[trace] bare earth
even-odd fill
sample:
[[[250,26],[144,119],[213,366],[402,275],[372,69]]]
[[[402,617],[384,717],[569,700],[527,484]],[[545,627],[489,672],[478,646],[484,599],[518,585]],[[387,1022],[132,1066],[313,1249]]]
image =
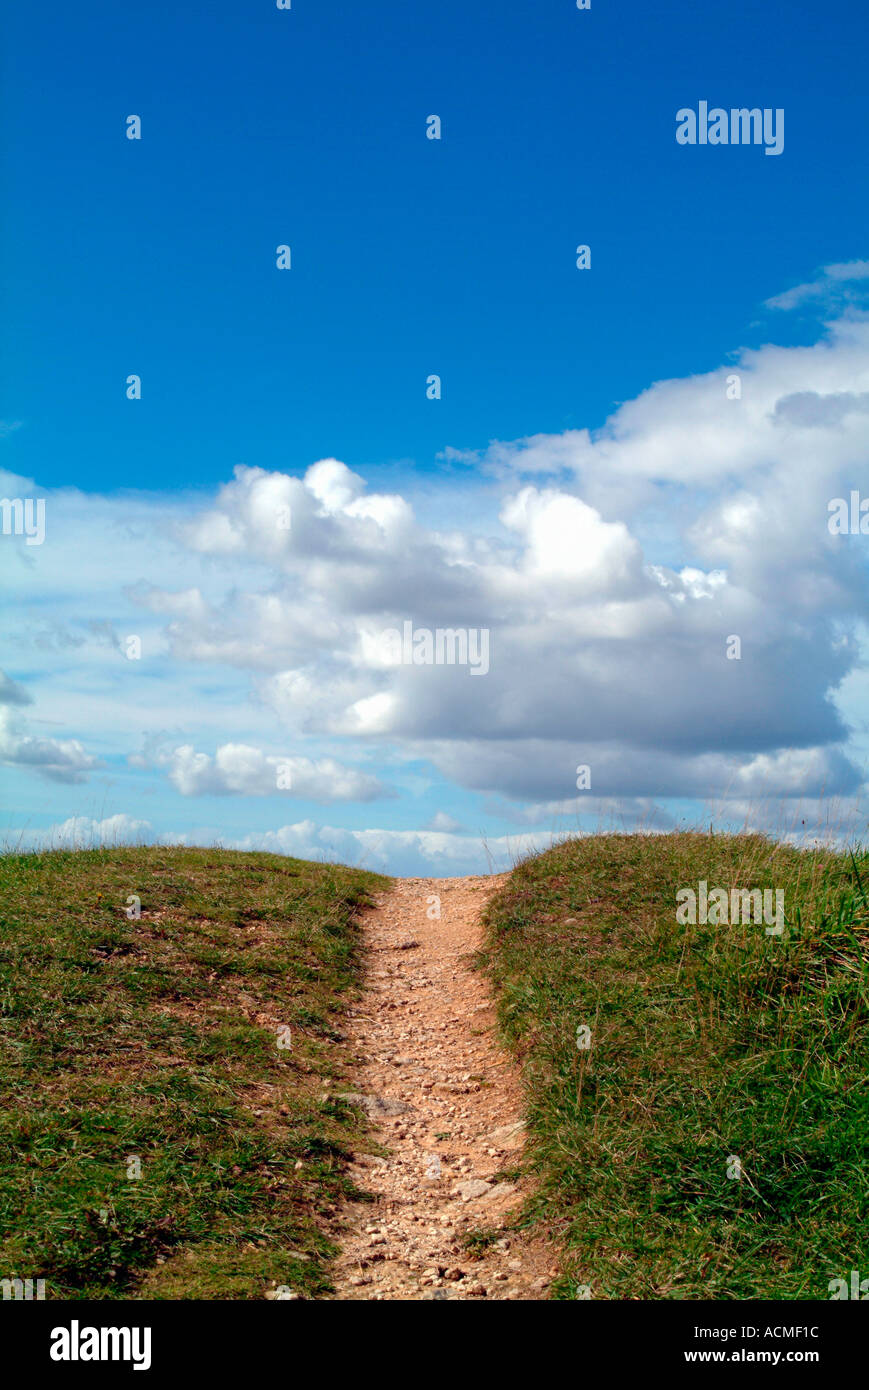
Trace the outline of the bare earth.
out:
[[[498,1172],[517,1168],[523,1142],[521,1087],[511,1060],[495,1041],[494,1012],[485,978],[468,967],[481,938],[479,912],[506,876],[404,880],[376,898],[376,908],[364,915],[369,970],[364,995],[348,1019],[347,1033],[356,1059],[359,1091],[353,1098],[363,1104],[376,1128],[365,1146],[387,1148],[386,1159],[360,1151],[350,1171],[358,1186],[376,1197],[373,1203],[349,1203],[340,1214],[342,1251],[335,1268],[336,1298],[343,1300],[500,1299],[542,1299],[556,1271],[553,1250],[540,1241],[506,1232],[478,1258],[463,1248],[460,1238],[466,1230],[501,1229],[520,1205],[528,1185],[499,1179]],[[440,900],[441,919],[427,917],[435,894]]]

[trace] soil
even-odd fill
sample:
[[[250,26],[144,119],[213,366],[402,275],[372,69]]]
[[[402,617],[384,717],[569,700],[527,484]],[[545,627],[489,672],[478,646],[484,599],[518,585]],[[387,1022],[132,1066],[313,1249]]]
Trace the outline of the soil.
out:
[[[356,1091],[349,1093],[368,1113],[373,1128],[362,1144],[367,1151],[382,1146],[387,1156],[365,1151],[355,1154],[350,1176],[374,1201],[349,1203],[341,1213],[337,1239],[343,1250],[334,1267],[335,1297],[340,1300],[543,1299],[557,1271],[554,1250],[542,1239],[510,1228],[529,1191],[530,1177],[519,1175],[524,1138],[522,1086],[513,1062],[496,1040],[493,1002],[485,976],[471,965],[481,941],[480,911],[506,875],[484,877],[398,880],[364,917],[368,965],[364,994],[348,1016],[346,1032],[355,1061]],[[484,1231],[493,1238],[470,1249],[462,1241],[466,1233]]]

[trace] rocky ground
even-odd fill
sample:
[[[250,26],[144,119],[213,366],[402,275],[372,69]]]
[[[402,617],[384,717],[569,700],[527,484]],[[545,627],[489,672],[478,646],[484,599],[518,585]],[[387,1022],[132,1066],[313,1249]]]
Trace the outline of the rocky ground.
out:
[[[475,878],[399,880],[364,917],[369,966],[365,994],[349,1016],[347,1031],[357,1063],[357,1102],[365,1107],[375,1127],[372,1137],[389,1151],[385,1158],[364,1151],[355,1155],[352,1173],[359,1187],[374,1195],[374,1203],[350,1203],[341,1214],[338,1240],[343,1249],[335,1268],[336,1298],[343,1300],[499,1299],[530,1300],[543,1298],[556,1271],[553,1249],[504,1229],[528,1188],[514,1176],[524,1141],[520,1082],[511,1060],[495,1041],[493,1005],[485,978],[470,968],[470,958],[480,943],[479,913],[504,876]],[[464,1232],[501,1230],[502,1234],[475,1254],[462,1245]]]

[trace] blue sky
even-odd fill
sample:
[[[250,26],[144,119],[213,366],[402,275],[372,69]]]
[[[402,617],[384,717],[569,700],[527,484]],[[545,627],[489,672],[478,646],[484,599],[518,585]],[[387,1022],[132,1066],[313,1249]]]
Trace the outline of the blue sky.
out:
[[[7,689],[5,836],[47,834],[76,816],[149,835],[246,842],[354,857],[400,872],[471,872],[480,865],[482,835],[503,845],[607,815],[675,824],[722,797],[738,819],[754,797],[795,806],[822,793],[857,799],[863,777],[865,548],[828,537],[827,499],[865,479],[867,122],[863,93],[868,14],[855,0],[816,7],[541,3],[295,4],[245,3],[3,7],[2,158],[8,208],[2,235],[4,496],[45,496],[49,521],[43,546],[0,535],[0,558],[12,601],[0,628]],[[476,682],[465,671],[359,672],[361,635],[402,621],[488,628],[502,667]],[[785,110],[785,150],[677,145],[675,112],[699,103]],[[262,509],[279,497],[291,478],[292,552],[262,541]],[[741,622],[756,664],[707,665]],[[571,797],[570,764],[592,760],[594,800]],[[707,721],[690,717],[680,695],[693,660]],[[272,760],[300,758],[291,795],[270,787]],[[724,404],[724,375],[736,369],[754,389]],[[128,633],[146,637],[140,663],[121,655]],[[804,697],[793,697],[793,661],[811,672]],[[142,117],[142,141],[124,138],[128,114]],[[276,270],[275,248],[292,246],[292,270]],[[125,399],[128,374],[141,375],[142,400]],[[591,270],[576,269],[577,244],[591,246]],[[425,138],[429,114],[441,116],[442,140]],[[441,376],[442,400],[426,399],[429,374]],[[365,487],[329,468],[308,469],[336,459]]]

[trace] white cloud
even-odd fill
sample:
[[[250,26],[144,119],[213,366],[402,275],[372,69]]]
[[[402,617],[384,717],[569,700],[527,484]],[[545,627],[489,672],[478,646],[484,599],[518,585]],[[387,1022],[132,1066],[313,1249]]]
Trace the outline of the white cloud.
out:
[[[28,727],[23,718],[15,713],[13,707],[32,704],[32,697],[22,686],[0,671],[0,764],[34,771],[52,781],[70,783],[82,782],[97,764],[97,759],[86,753],[82,744],[76,739],[40,738],[28,732]]]
[[[325,803],[344,801],[368,801],[392,794],[377,778],[325,757],[315,761],[303,756],[265,754],[261,749],[243,744],[228,743],[218,747],[213,757],[187,744],[168,750],[163,748],[153,754],[153,763],[166,769],[169,780],[183,796],[222,795],[264,796],[283,795]],[[136,758],[137,765],[147,765],[147,759]]]
[[[811,301],[820,300],[826,304],[854,301],[861,298],[850,290],[852,285],[869,279],[869,260],[854,260],[849,262],[829,264],[819,271],[814,280],[801,284],[767,300],[765,307],[787,311]]]
[[[381,872],[438,877],[451,877],[471,873],[504,871],[528,853],[548,847],[564,835],[553,835],[550,831],[520,832],[512,836],[498,836],[486,841],[480,836],[465,836],[433,830],[402,830],[380,829],[351,830],[317,825],[311,821],[304,821],[271,831],[251,834],[233,842],[232,848],[273,852],[301,858],[336,861]]]
[[[161,767],[174,791],[185,796],[287,794],[319,801],[367,801],[386,792],[378,772],[413,765],[508,808],[529,823],[563,805],[575,814],[575,767],[590,764],[597,808],[621,804],[638,817],[665,798],[808,797],[854,793],[863,776],[837,692],[859,668],[869,599],[865,538],[830,536],[827,501],[861,485],[869,442],[869,320],[849,310],[808,347],[747,349],[711,373],[654,384],[615,411],[603,427],[491,444],[468,470],[450,474],[450,504],[369,489],[364,478],[336,459],[320,459],[300,477],[243,466],[212,499],[88,499],[70,491],[51,495],[52,534],[16,576],[16,601],[38,610],[17,629],[22,673],[38,665],[39,710],[79,731],[100,753],[112,733],[128,752],[149,729],[173,729]],[[463,666],[390,665],[373,655],[385,628],[486,629],[491,635],[490,670],[477,680]],[[470,853],[446,805],[425,831],[350,831],[310,831],[319,853],[329,837],[354,853],[430,856]],[[96,763],[77,740],[39,740],[13,719],[14,681],[3,699],[6,759],[75,781]],[[818,285],[854,287],[869,280],[863,262],[825,268]],[[119,648],[124,633],[143,632],[142,665],[124,661]],[[742,640],[741,660],[728,661],[725,644],[734,633]],[[275,786],[280,761],[290,763],[289,791]],[[737,374],[742,395],[730,399],[727,379]]]
[[[222,848],[249,851],[261,851],[323,862],[337,862],[386,873],[448,877],[509,869],[521,856],[548,847],[569,832],[527,831],[485,840],[480,836],[460,835],[431,830],[349,829],[318,824],[310,819],[268,830],[243,835],[214,837],[173,831],[156,834],[151,823],[122,813],[100,820],[78,815],[43,830],[27,830],[6,846],[10,850],[111,847],[156,844],[179,847],[219,843]]]
[[[151,822],[122,813],[100,820],[78,815],[42,830],[29,829],[7,839],[4,849],[15,852],[40,849],[119,847],[126,845],[198,846],[271,853],[314,861],[345,864],[397,876],[446,878],[507,871],[526,856],[543,851],[571,836],[601,832],[660,834],[676,828],[675,819],[654,802],[640,798],[583,798],[579,801],[532,806],[515,818],[527,826],[513,834],[475,835],[435,828],[400,830],[382,828],[350,829],[305,820],[239,836],[187,830],[156,833]],[[732,799],[707,806],[703,824],[721,826],[736,819],[745,830],[758,830],[798,844],[824,843],[844,846],[865,834],[865,808],[856,800],[803,797],[790,803],[774,803],[755,798]]]
[[[439,811],[435,813],[426,829],[439,832],[450,833],[455,833],[462,832],[463,828],[460,823],[452,816],[448,813],[443,811]]]
[[[576,595],[600,594],[611,598],[623,591],[636,593],[641,586],[641,550],[622,522],[606,523],[595,510],[578,498],[552,489],[541,491],[534,487],[526,487],[506,501],[501,514],[504,525],[522,535],[526,544],[522,558],[522,573],[544,584],[550,584],[560,579],[571,586]]]
[[[427,530],[402,498],[367,493],[363,479],[335,459],[320,460],[300,479],[242,467],[189,531],[192,545],[226,559],[222,515],[239,545],[235,557],[267,568],[265,582],[231,587],[222,598],[153,586],[133,595],[152,613],[171,616],[165,635],[174,659],[249,670],[258,699],[299,738],[350,738],[430,761],[447,777],[476,790],[555,801],[568,791],[571,762],[600,759],[600,794],[714,795],[720,778],[764,755],[772,770],[787,749],[818,750],[846,742],[848,731],[829,696],[858,660],[852,627],[866,612],[866,568],[826,530],[827,499],[850,489],[869,441],[869,324],[848,320],[810,348],[764,347],[704,376],[658,383],[618,409],[604,428],[493,445],[479,465],[500,477],[500,501],[488,524]],[[418,626],[490,630],[491,671],[475,682],[458,666],[389,666],[371,657],[381,633],[408,619]],[[232,784],[229,775],[191,751],[174,775],[178,789]],[[841,753],[828,758],[830,781],[851,785],[857,776]],[[231,785],[261,787],[272,772],[259,763]],[[726,661],[726,640],[734,633],[742,639],[742,661]],[[292,506],[292,529],[280,532],[275,518],[283,506]],[[728,398],[728,376],[741,375],[741,399]],[[817,780],[819,766],[809,759],[803,773]]]
[[[74,816],[45,830],[30,830],[20,837],[16,837],[16,843],[8,845],[12,849],[83,849],[152,844],[156,838],[151,823],[122,813],[98,820],[85,816]]]

